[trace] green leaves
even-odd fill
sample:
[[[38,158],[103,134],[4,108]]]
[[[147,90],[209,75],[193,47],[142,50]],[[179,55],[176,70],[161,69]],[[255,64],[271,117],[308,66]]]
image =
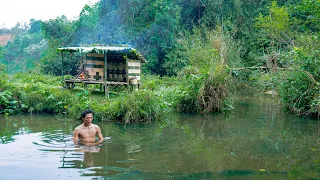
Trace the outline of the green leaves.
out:
[[[286,34],[290,31],[289,26],[290,28],[290,22],[289,15],[285,8],[286,7],[278,7],[277,2],[273,1],[271,6],[269,10],[269,14],[264,16],[260,13],[258,19],[257,17],[256,27],[264,29],[267,33],[269,37],[276,41],[280,41],[284,39]]]
[[[18,106],[18,102],[13,98],[12,93],[6,90],[7,91],[0,92],[0,114],[12,114],[16,111],[17,111],[19,107]]]
[[[302,0],[302,2],[297,5],[292,7],[292,17],[294,24],[299,32],[307,32],[311,33],[318,32],[320,31],[320,1],[318,0]]]

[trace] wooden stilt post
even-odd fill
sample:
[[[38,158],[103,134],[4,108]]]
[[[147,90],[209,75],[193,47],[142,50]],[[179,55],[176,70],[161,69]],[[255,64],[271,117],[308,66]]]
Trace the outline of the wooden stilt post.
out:
[[[106,83],[104,87],[105,87],[105,94],[107,97],[108,98],[109,98],[108,85]]]
[[[61,69],[62,83],[62,87],[64,87],[64,76],[63,67],[64,55],[62,50],[61,54],[62,58],[61,63]]]
[[[107,55],[108,51],[104,51],[104,80],[105,86],[104,91],[105,89],[105,94],[109,99],[109,95],[107,81]]]

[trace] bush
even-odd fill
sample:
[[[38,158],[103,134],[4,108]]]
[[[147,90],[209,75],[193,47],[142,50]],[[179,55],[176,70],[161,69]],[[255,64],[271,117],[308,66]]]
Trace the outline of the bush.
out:
[[[4,92],[0,92],[0,114],[12,114],[19,109],[18,102],[13,97],[11,92],[7,91],[2,91]]]
[[[320,76],[319,77],[320,70],[320,66],[319,59],[320,51],[301,47],[299,48],[295,47],[294,50],[288,53],[283,57],[285,61],[293,67],[292,71],[284,73],[278,78],[279,83],[278,84],[279,94],[282,100],[290,111],[295,114],[305,115],[309,115],[316,114],[320,112],[320,107],[319,109],[320,101],[319,102],[320,90],[319,84]]]
[[[95,112],[96,118],[103,120],[113,120],[120,121],[125,123],[144,122],[150,122],[158,119],[164,110],[161,106],[162,102],[158,95],[152,92],[144,91],[138,91],[140,92],[135,92],[127,95],[127,96],[118,97],[110,100],[103,104],[98,103],[96,102],[92,104],[92,108]]]
[[[178,112],[190,112],[211,113],[213,112],[231,110],[232,108],[232,102],[230,98],[230,87],[231,76],[222,65],[218,65],[213,68],[213,70],[210,74],[194,75],[189,76],[185,81],[185,82],[181,88],[183,91],[182,95],[177,105]]]
[[[202,28],[195,28],[192,33],[186,35],[182,42],[187,50],[185,54],[189,61],[190,66],[183,69],[179,74],[184,81],[181,88],[183,92],[177,104],[177,108],[179,112],[186,112],[209,113],[219,111],[230,110],[232,107],[232,102],[230,98],[230,85],[231,77],[228,72],[227,63],[238,60],[238,54],[236,53],[232,54],[231,47],[235,50],[237,46],[233,43],[231,37],[224,34],[218,29],[214,30],[204,27]]]
[[[305,114],[305,115],[309,114],[312,106],[316,106],[316,104],[312,105],[312,101],[313,102],[315,97],[319,97],[319,85],[315,84],[314,83],[306,73],[302,71],[292,71],[282,74],[282,76],[283,81],[281,81],[278,85],[279,94],[282,100],[290,111],[296,114],[301,114],[299,115]]]

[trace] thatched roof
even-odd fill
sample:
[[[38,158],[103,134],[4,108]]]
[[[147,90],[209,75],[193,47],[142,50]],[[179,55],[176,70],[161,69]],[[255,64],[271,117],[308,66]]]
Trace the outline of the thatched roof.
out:
[[[92,53],[103,54],[108,52],[122,54],[120,55],[125,55],[130,59],[136,59],[141,61],[142,62],[146,62],[143,56],[135,49],[131,47],[127,46],[88,46],[90,47],[85,46],[83,47],[62,47],[57,49],[57,51],[62,52],[73,52],[88,53]]]

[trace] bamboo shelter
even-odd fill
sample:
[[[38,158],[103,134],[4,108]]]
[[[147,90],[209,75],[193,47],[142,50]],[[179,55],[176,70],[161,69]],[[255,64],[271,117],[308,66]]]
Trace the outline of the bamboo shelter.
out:
[[[64,52],[68,52],[70,53],[74,52],[85,53],[85,62],[82,63],[79,74],[74,78],[64,79],[65,84],[68,89],[72,89],[76,83],[84,84],[85,89],[88,84],[100,84],[100,89],[104,89],[106,96],[109,96],[108,89],[108,85],[137,85],[139,89],[140,84],[141,64],[145,62],[145,60],[141,54],[135,49],[131,47],[125,46],[93,46],[91,47],[63,47],[56,49],[61,52],[62,60],[62,65],[64,60]]]

